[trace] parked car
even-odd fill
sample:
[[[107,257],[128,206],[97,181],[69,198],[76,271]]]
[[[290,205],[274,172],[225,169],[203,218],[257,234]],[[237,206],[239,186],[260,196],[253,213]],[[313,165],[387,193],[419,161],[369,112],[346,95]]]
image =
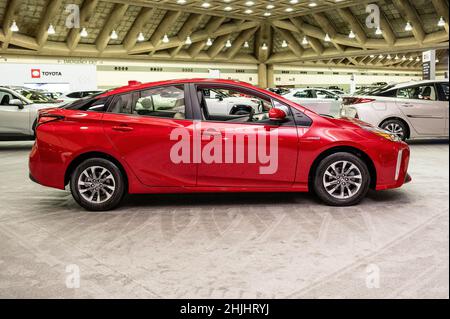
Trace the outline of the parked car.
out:
[[[340,105],[341,107],[341,101],[339,96],[325,89],[307,88],[302,89],[293,89],[288,93],[282,96],[288,99],[303,106],[312,110],[319,114],[335,116],[339,115]]]
[[[283,97],[245,83],[225,80],[204,79],[200,80],[177,80],[127,86],[59,108],[41,111],[36,131],[37,138],[30,155],[29,164],[31,179],[43,185],[63,190],[69,183],[74,200],[87,210],[101,211],[116,208],[125,194],[211,192],[301,192],[314,191],[326,204],[341,206],[358,204],[370,189],[382,190],[400,187],[411,179],[407,173],[410,153],[408,146],[393,135],[355,119],[335,119],[322,116]],[[210,106],[204,94],[207,89],[230,90],[259,100],[264,106],[258,114],[228,115],[215,115],[210,112]],[[161,110],[153,99],[153,95],[160,96],[166,92],[172,97],[178,91],[179,100],[174,108]],[[135,108],[139,103],[145,106],[146,112],[142,113]],[[223,109],[228,111],[228,105],[222,104]]]
[[[92,91],[80,91],[67,93],[62,95],[58,97],[58,103],[66,103],[74,101],[78,99],[84,98],[89,96],[101,93],[103,92],[98,90],[94,90]]]
[[[57,106],[58,105],[55,100],[51,99],[37,91],[22,87],[0,87],[0,140],[30,140],[34,139],[34,127],[36,124],[38,110]]]
[[[289,93],[290,90],[286,88],[282,88],[278,87],[276,88],[268,88],[267,90],[271,91],[272,92],[277,94],[282,95]]]
[[[387,86],[380,90],[374,91],[369,96],[357,96],[344,98],[344,105],[341,111],[341,116],[356,118],[388,131],[396,135],[402,140],[422,138],[437,138],[441,137],[448,138],[449,134],[449,83],[446,81],[420,81]]]

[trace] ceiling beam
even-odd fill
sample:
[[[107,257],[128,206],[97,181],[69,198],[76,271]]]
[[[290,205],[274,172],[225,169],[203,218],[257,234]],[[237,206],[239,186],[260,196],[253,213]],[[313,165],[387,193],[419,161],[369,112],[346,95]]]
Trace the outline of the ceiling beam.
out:
[[[200,23],[204,16],[203,14],[191,14],[186,21],[179,32],[178,32],[177,36],[178,40],[182,43],[179,46],[174,48],[170,50],[170,54],[172,58],[173,57],[177,55],[183,47],[184,45],[183,41],[185,41]]]
[[[215,40],[213,44],[207,51],[207,55],[212,59],[216,58],[218,54],[222,51],[225,46],[226,42],[230,39],[230,35],[226,34],[228,35],[223,35],[221,36],[216,39]]]
[[[303,47],[301,46],[297,40],[289,30],[287,30],[276,28],[277,32],[279,32],[284,40],[288,43],[289,48],[296,56],[301,57],[304,51]]]
[[[232,47],[227,51],[228,59],[232,60],[239,52],[245,43],[247,41],[255,34],[258,29],[259,28],[252,28],[254,29],[250,29],[242,31],[239,35],[234,41]]]
[[[367,36],[359,21],[358,20],[353,14],[350,8],[339,8],[338,11],[341,17],[350,25],[351,29],[355,34],[356,38],[360,45],[364,48],[365,44],[367,41]]]
[[[322,54],[324,50],[324,46],[323,46],[321,41],[316,38],[308,36],[307,37],[304,33],[303,36],[306,36],[307,40],[308,40],[309,44],[312,48],[318,55]],[[303,20],[300,18],[292,18],[290,20],[294,26],[297,30],[297,32],[302,34],[302,28],[304,24]]]
[[[22,0],[10,0],[7,5],[5,13],[3,18],[3,22],[2,27],[3,25],[4,39],[2,45],[3,50],[7,49],[9,45],[9,41],[11,37],[12,33],[10,30],[11,25],[13,21],[16,17],[20,8],[21,3],[22,5]]]
[[[219,18],[213,17],[211,17],[207,24],[205,28],[205,30],[209,38],[211,38],[214,33],[219,29],[221,25],[225,22],[226,18],[224,17]],[[207,43],[206,38],[205,40],[196,42],[192,44],[190,48],[188,50],[189,55],[192,57],[196,57],[205,47]]]
[[[55,17],[60,9],[63,0],[49,0],[46,5],[46,9],[40,21],[36,34],[36,41],[41,49],[48,39],[48,29],[51,22]]]
[[[143,7],[140,11],[132,26],[129,30],[123,41],[123,46],[124,44],[125,49],[130,50],[135,46],[137,42],[137,38],[140,32],[143,32],[144,28],[151,20],[154,10],[153,8]]]
[[[418,14],[416,10],[410,2],[409,0],[393,0],[394,4],[402,15],[411,23],[413,28],[412,32],[414,36],[417,40],[420,45],[422,45],[426,35],[421,22]]]
[[[80,10],[80,26],[81,28],[86,27],[89,23],[89,21],[93,15],[96,7],[99,1],[97,0],[84,0],[84,1]],[[69,33],[66,42],[69,50],[75,50],[81,38],[80,33],[80,29],[78,28],[72,28]]]
[[[101,52],[106,48],[110,39],[110,35],[113,30],[119,25],[126,12],[128,8],[128,4],[116,4],[113,8],[107,20],[96,39],[96,45],[97,49]]]
[[[180,16],[181,16],[182,12],[178,11],[168,11],[162,19],[160,23],[156,29],[151,36],[149,41],[151,45],[155,48],[151,51],[151,55],[152,54],[159,49],[158,48],[161,43],[164,36],[172,27]]]
[[[325,13],[314,13],[313,16],[320,26],[323,31],[328,34],[331,38],[331,42],[339,51],[343,52],[345,50],[344,49],[341,44],[337,43],[334,39],[338,34],[338,33],[329,20]]]
[[[438,15],[443,17],[446,23],[445,25],[445,29],[448,34],[449,32],[449,10],[448,1],[444,0],[432,0],[433,5]]]

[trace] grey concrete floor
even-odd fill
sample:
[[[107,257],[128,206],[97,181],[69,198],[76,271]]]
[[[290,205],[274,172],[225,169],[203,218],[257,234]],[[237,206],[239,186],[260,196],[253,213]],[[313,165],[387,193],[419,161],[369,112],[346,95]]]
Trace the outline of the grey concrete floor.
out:
[[[413,143],[410,173],[415,181],[401,189],[370,194],[360,206],[349,208],[334,208],[323,206],[308,194],[258,194],[133,196],[118,210],[106,213],[88,213],[78,207],[67,192],[42,187],[28,180],[27,157],[32,143],[0,143],[0,297],[9,298],[295,298],[449,298],[449,145],[446,141]],[[78,268],[80,276],[80,287],[75,289],[71,284]]]

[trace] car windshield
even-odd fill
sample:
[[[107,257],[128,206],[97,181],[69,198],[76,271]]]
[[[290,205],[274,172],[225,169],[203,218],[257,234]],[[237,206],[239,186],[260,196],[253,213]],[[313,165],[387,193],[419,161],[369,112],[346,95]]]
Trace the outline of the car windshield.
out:
[[[16,89],[15,91],[23,96],[32,102],[37,104],[52,103],[56,103],[56,101],[46,96],[40,92],[31,90],[23,89]]]

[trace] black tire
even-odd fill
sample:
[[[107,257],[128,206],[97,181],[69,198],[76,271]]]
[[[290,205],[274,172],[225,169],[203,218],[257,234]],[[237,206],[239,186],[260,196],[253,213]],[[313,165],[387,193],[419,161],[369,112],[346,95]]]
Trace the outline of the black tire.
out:
[[[92,211],[107,211],[116,208],[121,202],[126,192],[125,187],[125,179],[120,169],[112,162],[108,160],[100,158],[93,158],[84,161],[76,167],[71,176],[70,183],[71,192],[73,197],[78,204],[87,210]],[[98,182],[102,185],[97,185],[99,191],[88,191],[87,195],[82,195],[78,182],[81,175],[86,170],[95,167],[93,176],[98,179],[93,181]],[[109,173],[103,173],[110,177],[103,181],[100,179],[106,175],[100,176],[104,168]],[[91,202],[84,197],[96,192]],[[104,201],[97,203],[96,200],[99,196],[103,197]],[[80,178],[88,178],[85,174]],[[107,191],[111,198],[107,199],[107,196]],[[115,190],[111,190],[112,186]],[[87,186],[82,186],[87,188]]]
[[[328,205],[333,206],[350,206],[358,204],[365,198],[370,186],[370,174],[366,164],[358,157],[350,153],[340,152],[331,155],[322,160],[315,171],[313,183],[314,191],[319,198]],[[354,165],[358,169],[352,169],[349,175],[341,176],[343,169],[344,161]],[[338,173],[339,178],[335,178],[328,174],[324,177],[331,165],[342,162],[342,166],[341,164],[336,165]],[[325,183],[325,179],[341,184],[333,184],[329,186],[329,190],[326,189]],[[344,197],[347,193],[348,198],[337,198],[336,192],[338,192],[340,196],[343,188],[344,190]],[[334,186],[338,187],[335,192],[330,193],[328,192],[333,190]],[[359,190],[357,187],[354,182],[360,183]],[[349,169],[349,164],[345,164],[346,170]],[[361,178],[356,178],[356,176],[361,176]],[[359,171],[360,175],[357,172]]]
[[[406,141],[408,137],[409,133],[409,129],[405,123],[399,120],[395,119],[391,119],[384,122],[379,127],[389,132],[398,136],[402,141]]]
[[[37,119],[33,122],[32,129],[33,133],[33,137],[36,138],[36,131],[37,123]]]

